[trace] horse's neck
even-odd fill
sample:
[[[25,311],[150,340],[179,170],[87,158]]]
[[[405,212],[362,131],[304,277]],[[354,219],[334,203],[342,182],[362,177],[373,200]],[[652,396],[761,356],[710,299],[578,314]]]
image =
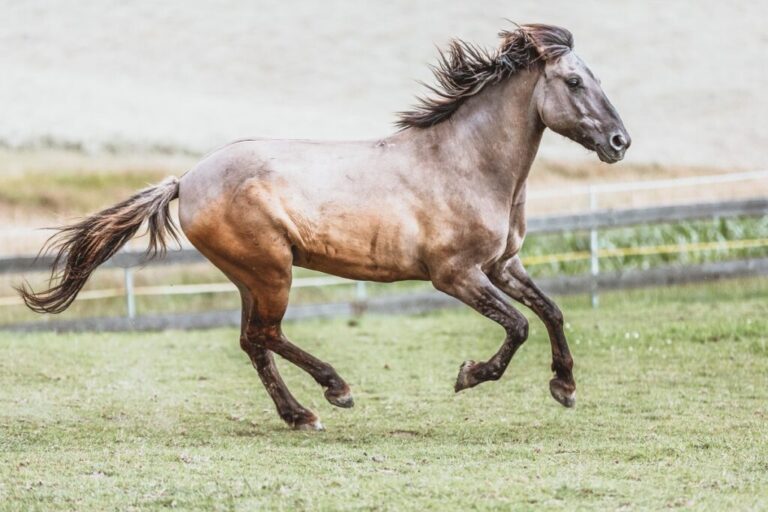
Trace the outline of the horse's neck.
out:
[[[536,70],[511,77],[502,83],[490,86],[476,96],[470,98],[447,120],[420,132],[421,142],[433,146],[438,146],[453,166],[462,167],[464,172],[477,172],[478,180],[482,180],[497,191],[503,192],[514,204],[524,200],[525,182],[538,149],[544,128],[532,99],[538,75]]]

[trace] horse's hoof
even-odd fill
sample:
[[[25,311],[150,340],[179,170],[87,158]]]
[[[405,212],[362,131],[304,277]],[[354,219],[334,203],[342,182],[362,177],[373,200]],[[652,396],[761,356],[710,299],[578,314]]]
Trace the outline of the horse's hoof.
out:
[[[575,386],[572,384],[568,384],[561,380],[555,378],[550,381],[550,391],[553,398],[565,407],[570,408],[575,406],[576,396]]]
[[[477,364],[475,361],[469,360],[461,364],[454,388],[455,393],[474,386],[478,384],[477,380],[470,374],[470,370]]]
[[[345,408],[350,408],[354,406],[354,400],[352,395],[348,388],[342,393],[343,394],[338,395],[331,393],[331,389],[327,389],[324,394],[328,402],[338,407]]]
[[[324,431],[325,429],[321,422],[317,418],[312,421],[304,423],[299,423],[294,425],[294,430],[305,431]]]

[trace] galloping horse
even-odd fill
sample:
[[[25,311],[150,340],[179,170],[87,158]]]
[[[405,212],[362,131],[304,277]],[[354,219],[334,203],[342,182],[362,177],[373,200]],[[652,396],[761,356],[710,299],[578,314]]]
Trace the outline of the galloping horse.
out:
[[[271,353],[276,353],[309,373],[325,390],[327,401],[342,408],[354,405],[350,388],[331,366],[297,347],[282,333],[281,322],[286,310],[294,265],[358,280],[378,281],[425,280],[501,325],[507,334],[498,352],[484,362],[463,362],[454,387],[457,392],[500,377],[528,335],[528,320],[509,303],[508,297],[531,308],[547,327],[552,349],[551,395],[566,408],[575,405],[573,362],[564,334],[562,312],[531,280],[518,257],[525,234],[526,181],[545,128],[549,128],[596,152],[601,161],[612,163],[622,159],[631,141],[619,116],[603,92],[598,79],[574,52],[571,32],[555,26],[531,24],[500,33],[501,43],[496,50],[485,50],[457,39],[442,53],[434,70],[437,83],[412,111],[400,113],[397,134],[379,140],[347,142],[248,139],[235,142],[213,152],[179,179],[172,177],[78,223],[61,229],[51,240],[57,251],[50,289],[36,294],[24,284],[19,290],[28,307],[38,312],[57,313],[67,309],[95,268],[110,258],[147,222],[150,256],[164,251],[166,238],[178,236],[169,212],[169,203],[178,197],[180,226],[193,245],[236,284],[242,298],[241,346],[251,360],[283,420],[297,429],[323,429],[317,416],[294,399],[277,370]]]

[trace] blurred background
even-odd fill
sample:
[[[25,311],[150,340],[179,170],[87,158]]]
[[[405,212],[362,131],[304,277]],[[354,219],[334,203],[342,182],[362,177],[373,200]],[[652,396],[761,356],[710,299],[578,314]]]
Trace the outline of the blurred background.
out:
[[[431,81],[428,64],[435,62],[436,50],[456,36],[489,47],[497,44],[497,32],[515,23],[540,22],[564,26],[575,34],[575,50],[599,77],[634,139],[625,161],[610,167],[576,144],[547,132],[532,176],[529,215],[557,215],[602,208],[637,207],[764,198],[768,195],[768,175],[755,174],[768,162],[768,69],[764,60],[768,54],[767,3],[744,1],[518,1],[514,2],[441,0],[373,2],[203,1],[32,0],[4,2],[0,26],[0,105],[0,255],[7,258],[35,253],[49,233],[38,228],[63,223],[121,200],[138,188],[172,174],[180,175],[208,151],[234,139],[249,137],[344,139],[376,138],[393,132],[394,113],[408,107],[423,90],[416,80]],[[625,271],[672,263],[681,265],[766,257],[767,217],[709,217],[666,225],[650,224],[601,232],[597,241],[589,230],[530,237],[524,252],[537,262],[531,272],[542,276],[594,272],[594,250],[607,250],[602,269]],[[122,312],[121,287],[218,283],[224,280],[210,265],[197,263],[162,269],[145,268],[129,281],[121,270],[106,270],[94,278],[93,290],[113,290],[76,305],[69,317]],[[173,312],[238,306],[235,294],[191,294],[172,300],[139,294],[139,310]],[[20,281],[18,266],[1,274],[0,321],[25,320],[27,314],[14,300],[10,285]],[[656,186],[589,190],[590,184],[672,179]],[[344,291],[308,287],[303,293],[308,302],[337,300]],[[743,178],[707,181],[694,178],[739,173]],[[43,283],[44,273],[22,272],[34,283]],[[563,259],[568,252],[582,256]]]

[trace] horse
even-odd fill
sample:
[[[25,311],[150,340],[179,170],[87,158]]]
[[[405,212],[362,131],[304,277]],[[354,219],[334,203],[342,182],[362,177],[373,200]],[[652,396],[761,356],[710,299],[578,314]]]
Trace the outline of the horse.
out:
[[[441,52],[433,70],[436,82],[411,110],[400,112],[395,133],[379,140],[335,141],[246,139],[231,143],[210,153],[180,178],[171,177],[121,202],[58,231],[45,246],[57,250],[48,290],[35,293],[25,282],[18,289],[28,308],[41,313],[61,313],[72,303],[92,272],[111,257],[147,223],[149,258],[164,253],[168,239],[180,239],[168,205],[177,198],[179,225],[190,242],[237,286],[243,307],[239,344],[249,357],[282,419],[294,429],[323,430],[318,416],[295,399],[280,376],[272,354],[277,354],[307,372],[323,389],[328,402],[342,408],[354,406],[349,386],[333,367],[290,342],[280,326],[287,307],[294,265],[351,279],[384,282],[424,280],[502,326],[507,334],[498,351],[486,360],[461,363],[454,388],[456,392],[501,378],[512,358],[528,336],[528,322],[508,299],[527,305],[547,327],[552,353],[550,393],[564,407],[574,407],[576,387],[561,309],[532,282],[519,257],[525,234],[526,181],[546,127],[595,152],[602,162],[613,163],[622,159],[631,142],[622,120],[602,90],[599,79],[573,51],[573,35],[565,28],[542,24],[528,24],[501,31],[499,47],[488,50],[458,39]]]

